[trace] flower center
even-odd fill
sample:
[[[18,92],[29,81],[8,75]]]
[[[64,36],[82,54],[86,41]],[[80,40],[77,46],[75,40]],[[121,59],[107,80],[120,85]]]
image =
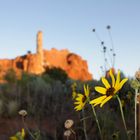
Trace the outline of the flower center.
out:
[[[113,96],[114,94],[115,89],[112,87],[108,89],[107,88],[106,95],[107,96]]]
[[[84,95],[82,99],[83,104],[86,100],[86,96]]]

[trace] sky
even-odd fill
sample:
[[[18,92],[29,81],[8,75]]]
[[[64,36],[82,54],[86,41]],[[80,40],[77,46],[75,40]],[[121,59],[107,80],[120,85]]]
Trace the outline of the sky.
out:
[[[104,59],[103,55],[102,48],[100,41],[104,41],[106,47],[109,53],[111,53],[110,48],[112,47],[111,43],[112,43],[106,26],[110,24],[111,28],[110,31],[116,56],[115,66],[114,66],[116,70],[121,69],[126,76],[134,76],[136,71],[140,68],[140,14],[140,1],[138,0],[72,0],[0,0],[0,59],[7,58],[14,58],[17,56],[26,54],[29,50],[34,54],[36,50],[36,34],[40,29],[43,33],[43,45],[44,49],[56,48],[60,50],[66,48],[71,51],[79,55],[87,61],[90,73],[92,73],[94,79],[98,79],[102,74],[101,66],[104,66]],[[91,31],[96,28],[96,32]],[[107,59],[110,64],[109,56]]]

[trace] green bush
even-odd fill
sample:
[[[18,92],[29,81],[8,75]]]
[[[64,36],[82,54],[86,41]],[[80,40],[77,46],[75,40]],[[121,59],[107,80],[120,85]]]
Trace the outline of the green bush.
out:
[[[19,106],[17,102],[18,101],[13,101],[15,100],[11,101],[13,100],[9,101],[6,107],[7,107],[8,116],[16,116],[18,114]]]
[[[5,80],[10,83],[15,83],[17,79],[17,77],[15,71],[13,69],[9,69],[6,74],[5,73],[4,80]]]
[[[47,74],[52,78],[56,80],[60,80],[62,83],[66,83],[65,82],[68,78],[68,76],[66,72],[60,68],[57,68],[55,67],[47,70],[46,71],[44,74]]]

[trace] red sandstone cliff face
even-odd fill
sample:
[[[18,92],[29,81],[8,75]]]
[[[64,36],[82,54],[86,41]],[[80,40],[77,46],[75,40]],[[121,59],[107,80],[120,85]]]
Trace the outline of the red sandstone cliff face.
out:
[[[73,53],[71,53],[67,50],[62,50],[58,51],[58,50],[53,48],[49,51],[44,51],[44,66],[53,67],[53,66],[62,68],[62,69],[66,71],[70,78],[77,80],[90,80],[92,79],[92,75],[88,72],[88,69],[87,62],[84,60],[79,56]]]
[[[45,71],[46,68],[57,67],[61,68],[61,69],[65,70],[69,77],[76,80],[90,80],[92,79],[92,75],[88,72],[88,69],[87,62],[84,60],[79,56],[73,53],[71,53],[67,50],[59,50],[52,48],[54,49],[48,50],[43,50],[43,64],[41,61],[42,58],[37,54],[29,54],[22,56],[17,57],[14,59],[1,59],[0,62],[0,77],[1,79],[4,75],[8,70],[8,69],[12,69],[16,71],[17,77],[22,71],[34,74],[40,74]]]

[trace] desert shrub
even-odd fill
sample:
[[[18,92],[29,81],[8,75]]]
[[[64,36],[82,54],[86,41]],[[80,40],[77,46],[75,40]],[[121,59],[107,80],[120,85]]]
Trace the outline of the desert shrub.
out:
[[[79,119],[82,119],[81,113],[75,112],[72,97],[72,90],[71,86],[74,82],[77,85],[76,90],[77,93],[84,93],[83,86],[84,84],[88,84],[90,88],[91,93],[90,94],[92,100],[94,98],[100,95],[94,91],[94,86],[102,85],[101,80],[96,80],[81,82],[83,81],[73,80],[69,78],[59,69],[54,69],[47,72],[40,76],[32,75],[25,73],[22,74],[21,78],[12,84],[12,77],[7,79],[8,82],[4,84],[1,84],[0,89],[0,116],[14,116],[16,113],[18,116],[18,110],[22,109],[26,109],[29,117],[33,118],[36,122],[39,128],[42,128],[41,121],[47,118],[49,120],[48,124],[53,122],[53,132],[55,132],[55,137],[58,139],[63,139],[64,125],[65,120],[70,118],[75,121],[74,129],[77,134],[78,140],[84,139],[83,130],[81,129],[83,125],[82,121]],[[118,102],[113,99],[105,105],[104,109],[100,109],[98,106],[96,109],[99,120],[100,123],[101,121],[104,138],[107,140],[112,140],[112,134],[119,130],[124,131],[119,127],[122,126],[120,115],[120,111],[118,107]],[[129,80],[120,91],[119,95],[122,101],[123,99],[125,104],[123,107],[125,114],[127,120],[128,128],[132,130],[134,129],[134,91],[130,85],[131,80]],[[98,139],[98,130],[94,119],[93,118],[91,110],[90,105],[86,107],[86,117],[89,117],[86,121],[87,125],[87,131],[89,139]],[[49,130],[43,131],[45,130],[40,129],[44,139],[48,136],[44,134]],[[53,134],[49,134],[54,138]],[[117,121],[111,121],[115,119]],[[116,126],[116,128],[113,127]]]
[[[57,68],[55,67],[53,68],[45,70],[47,71],[43,74],[47,74],[52,78],[56,80],[58,80],[64,83],[68,78],[68,76],[66,72],[60,68]]]
[[[17,77],[15,71],[13,69],[9,69],[6,74],[5,73],[4,80],[5,80],[9,83],[15,83],[17,79]]]
[[[38,115],[41,115],[41,117],[44,113],[44,107],[47,102],[46,101],[47,97],[51,94],[51,89],[50,85],[45,82],[41,77],[36,77],[35,79],[28,83],[29,92],[27,93],[28,95],[27,102],[28,106],[27,107],[28,111],[32,113],[34,115],[36,115],[36,111],[38,111]]]
[[[49,76],[46,72],[45,74],[41,74],[43,75],[41,76],[43,80],[47,83],[48,83],[52,84],[54,80],[54,79],[50,77],[50,74]]]
[[[4,111],[3,99],[2,101],[0,98],[0,115],[2,115]]]
[[[19,107],[18,102],[13,100],[12,102],[12,100],[8,102],[6,106],[7,110],[8,116],[16,116],[18,113]]]

